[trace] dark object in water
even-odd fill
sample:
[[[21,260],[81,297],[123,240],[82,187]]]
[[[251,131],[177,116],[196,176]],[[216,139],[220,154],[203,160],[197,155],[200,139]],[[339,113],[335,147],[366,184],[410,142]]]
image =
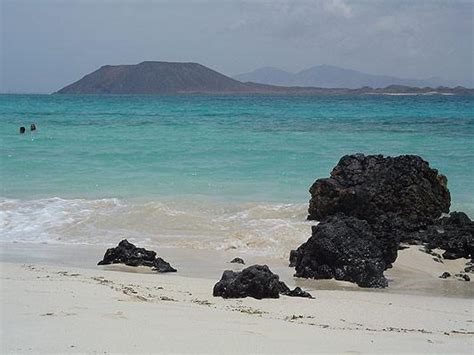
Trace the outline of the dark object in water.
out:
[[[390,240],[381,240],[378,234],[367,221],[340,214],[325,219],[316,226],[312,226],[312,236],[295,251],[291,253],[291,262],[295,265],[296,277],[320,279],[333,279],[353,282],[362,287],[384,288],[389,284],[382,273],[395,261],[398,244],[396,239]]]
[[[19,128],[19,132],[20,134],[24,134],[26,132],[26,128],[22,126]]]
[[[451,274],[448,272],[443,272],[443,274],[438,277],[444,279],[451,277]]]
[[[133,244],[124,239],[114,248],[109,248],[104,255],[103,260],[98,262],[98,265],[104,265],[120,263],[129,266],[147,266],[158,272],[176,272],[177,270],[173,268],[170,264],[159,257],[156,257],[156,252],[142,248],[138,248]]]
[[[381,155],[371,155],[355,154],[342,157],[331,173],[329,178],[317,179],[310,189],[311,197],[308,212],[308,220],[321,220],[327,217],[341,212],[347,215],[374,222],[382,215],[389,213],[411,222],[424,222],[439,218],[441,214],[449,212],[450,202],[450,195],[447,185],[447,179],[435,169],[430,168],[429,163],[415,155],[404,155],[396,157],[385,157]]]
[[[235,263],[242,264],[244,265],[245,263],[243,259],[238,257],[235,258],[230,261],[230,263]]]
[[[236,272],[229,270],[224,271],[221,280],[215,284],[213,291],[213,296],[220,296],[224,298],[239,298],[252,297],[257,299],[270,298],[279,298],[280,294],[291,296],[304,297],[311,297],[309,293],[303,291],[298,287],[291,291],[286,284],[279,280],[279,276],[271,272],[267,265],[254,265],[244,269],[240,272]]]
[[[35,131],[37,129],[35,124],[33,122],[30,126],[30,130],[33,131]]]

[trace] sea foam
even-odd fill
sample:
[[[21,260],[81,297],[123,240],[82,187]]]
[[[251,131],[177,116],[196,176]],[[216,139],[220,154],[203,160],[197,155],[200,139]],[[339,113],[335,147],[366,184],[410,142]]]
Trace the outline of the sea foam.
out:
[[[133,242],[160,247],[177,247],[225,250],[232,249],[252,252],[263,255],[286,256],[289,250],[298,245],[309,237],[311,222],[306,221],[306,204],[256,203],[229,203],[213,200],[182,198],[147,201],[130,201],[115,199],[64,199],[56,197],[44,199],[28,200],[0,198],[0,224],[2,228],[1,240],[10,242],[71,243],[109,245],[116,244],[121,238],[127,238]]]

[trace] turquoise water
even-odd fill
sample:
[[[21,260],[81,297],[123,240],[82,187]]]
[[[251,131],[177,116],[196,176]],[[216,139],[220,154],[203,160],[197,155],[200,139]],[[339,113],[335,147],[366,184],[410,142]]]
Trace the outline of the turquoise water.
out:
[[[29,240],[58,240],[66,235],[75,240],[83,241],[95,234],[114,235],[112,230],[128,216],[137,214],[130,223],[117,229],[123,234],[146,235],[148,239],[170,236],[225,234],[232,240],[233,227],[224,223],[216,231],[203,221],[212,217],[232,218],[240,215],[250,231],[253,222],[256,228],[271,228],[271,218],[305,230],[307,226],[303,223],[309,187],[316,178],[326,177],[342,155],[360,152],[367,154],[380,153],[389,155],[418,154],[447,176],[454,209],[463,210],[474,216],[474,96],[326,96],[322,97],[242,96],[70,96],[48,95],[0,95],[1,188],[3,224],[7,227],[3,238],[20,239],[26,235],[24,225],[37,218],[38,228],[31,227]],[[186,223],[198,223],[192,219],[201,214],[201,225],[189,233],[177,222],[181,212]],[[18,127],[35,122],[39,130],[19,136]],[[263,223],[259,216],[249,217],[248,207],[267,210]],[[160,214],[161,209],[173,210],[174,216]],[[111,220],[90,221],[102,214]],[[269,210],[284,214],[275,217]]]

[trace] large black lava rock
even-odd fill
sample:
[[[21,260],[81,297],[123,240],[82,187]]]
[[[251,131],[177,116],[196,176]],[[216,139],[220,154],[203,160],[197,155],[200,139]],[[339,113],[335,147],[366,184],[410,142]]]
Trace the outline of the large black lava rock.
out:
[[[406,155],[395,157],[385,157],[381,155],[371,155],[355,154],[342,157],[331,173],[329,178],[317,179],[310,189],[311,196],[308,219],[313,220],[320,220],[340,212],[352,216],[372,222],[384,214],[390,213],[411,221],[421,222],[440,217],[443,212],[449,212],[450,202],[450,194],[447,188],[447,179],[435,169],[430,168],[429,164],[419,156],[411,155]]]
[[[378,239],[377,235],[367,221],[340,214],[324,220],[316,226],[312,226],[312,236],[293,253],[293,261],[295,265],[296,277],[343,280],[353,282],[362,287],[387,287],[387,281],[383,273],[391,264],[394,260],[391,249],[388,252],[384,241]]]
[[[236,272],[229,270],[224,271],[221,280],[215,284],[213,291],[213,296],[220,296],[224,298],[239,298],[252,297],[257,299],[270,298],[279,298],[280,294],[291,296],[313,298],[310,294],[302,290],[298,287],[291,291],[286,284],[279,280],[279,276],[271,272],[267,265],[254,265],[244,269],[240,272]]]
[[[98,265],[104,265],[120,263],[130,266],[148,266],[159,272],[176,272],[177,270],[173,268],[170,264],[159,257],[156,257],[156,252],[142,248],[139,248],[125,239],[120,242],[116,248],[108,248],[102,260],[98,262]]]
[[[322,221],[313,231],[311,238],[297,249],[290,252],[290,266],[294,266],[296,270],[295,276],[313,278],[332,278],[354,282],[363,287],[385,287],[387,283],[382,273],[396,260],[400,242],[426,245],[427,249],[444,248],[443,259],[453,259],[474,257],[474,223],[463,212],[453,212],[450,216],[440,218],[443,213],[449,212],[450,202],[450,194],[447,185],[447,179],[420,157],[412,155],[393,157],[385,157],[381,155],[370,155],[356,154],[342,157],[331,173],[331,177],[316,180],[310,189],[311,196],[308,219]]]

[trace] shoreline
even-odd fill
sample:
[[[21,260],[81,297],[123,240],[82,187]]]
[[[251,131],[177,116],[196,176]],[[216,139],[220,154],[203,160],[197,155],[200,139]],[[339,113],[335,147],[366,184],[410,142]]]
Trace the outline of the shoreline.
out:
[[[210,254],[188,251],[193,257],[180,265],[169,250],[163,249],[157,252],[178,269],[178,273],[166,274],[143,272],[144,269],[118,266],[100,267],[84,263],[86,254],[92,260],[102,249],[77,248],[66,253],[64,247],[29,245],[30,249],[17,245],[7,250],[2,242],[0,259],[2,294],[2,353],[97,352],[178,352],[197,353],[260,352],[264,353],[345,352],[356,353],[379,352],[387,353],[387,349],[396,349],[396,352],[465,353],[472,351],[474,330],[472,297],[445,297],[438,295],[414,294],[406,284],[407,293],[378,290],[362,290],[353,286],[341,286],[341,282],[308,280],[303,287],[313,284],[335,284],[339,289],[318,289],[310,291],[316,299],[294,298],[283,296],[278,299],[224,299],[212,296],[212,288],[226,268],[242,268],[235,264],[221,263],[230,254],[213,254],[212,260],[206,259]],[[269,265],[286,282],[288,275],[282,273],[277,261],[270,260]],[[452,280],[439,280],[452,288],[456,285],[469,287],[471,283]],[[206,267],[222,264],[215,279]],[[412,268],[424,267],[425,259],[420,262],[412,264]],[[408,254],[400,257],[403,264],[414,255]],[[36,248],[35,258],[23,257]],[[389,272],[403,272],[406,266]]]

